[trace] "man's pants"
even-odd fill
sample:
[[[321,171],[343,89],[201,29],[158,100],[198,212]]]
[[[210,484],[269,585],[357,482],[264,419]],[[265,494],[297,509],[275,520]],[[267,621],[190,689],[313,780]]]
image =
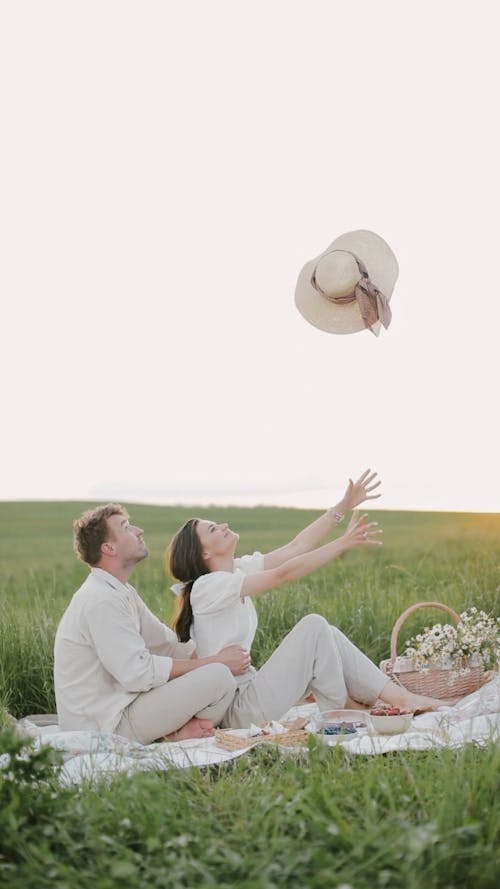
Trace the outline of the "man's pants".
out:
[[[278,719],[308,693],[313,693],[320,710],[345,708],[347,696],[361,703],[372,704],[389,680],[341,631],[331,625],[320,615],[311,614],[301,619],[250,682],[239,688],[223,720],[224,727],[248,727],[251,722],[258,724],[273,719]]]
[[[234,696],[236,686],[234,677],[227,666],[220,663],[213,663],[195,669],[147,692],[140,693],[124,711],[115,732],[128,738],[146,744],[177,730],[194,716],[211,720],[215,725],[220,723]]]

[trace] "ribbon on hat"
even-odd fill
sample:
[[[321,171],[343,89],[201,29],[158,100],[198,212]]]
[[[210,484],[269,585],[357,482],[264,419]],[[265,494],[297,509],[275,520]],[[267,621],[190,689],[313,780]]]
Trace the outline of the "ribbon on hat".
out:
[[[387,297],[383,294],[370,278],[367,268],[360,258],[350,251],[333,250],[328,252],[349,252],[356,261],[361,276],[352,293],[342,297],[331,296],[324,292],[317,282],[315,269],[311,278],[311,284],[321,295],[331,302],[338,304],[347,304],[356,301],[366,328],[371,330],[374,335],[378,336],[377,322],[380,322],[387,330],[392,318],[392,314]]]

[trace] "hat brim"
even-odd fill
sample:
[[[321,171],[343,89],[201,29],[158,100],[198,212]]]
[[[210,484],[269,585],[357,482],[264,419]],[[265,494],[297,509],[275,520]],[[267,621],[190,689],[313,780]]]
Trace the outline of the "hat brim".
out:
[[[366,329],[357,302],[342,304],[336,304],[323,296],[312,286],[311,279],[315,268],[320,258],[334,249],[345,250],[353,253],[363,261],[373,282],[386,297],[390,301],[399,272],[399,268],[395,255],[383,238],[373,232],[365,230],[360,230],[342,234],[320,255],[306,264],[299,274],[295,294],[295,301],[297,308],[304,318],[315,327],[328,332],[342,334],[354,333]]]

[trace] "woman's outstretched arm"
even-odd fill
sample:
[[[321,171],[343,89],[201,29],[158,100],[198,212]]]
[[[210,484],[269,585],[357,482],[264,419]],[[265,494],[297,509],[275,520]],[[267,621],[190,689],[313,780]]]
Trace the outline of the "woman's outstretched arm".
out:
[[[252,596],[302,577],[323,566],[336,557],[357,546],[372,545],[382,545],[379,536],[382,532],[378,527],[378,522],[366,522],[367,514],[361,516],[355,511],[344,534],[340,537],[306,553],[295,556],[276,567],[246,576],[240,592],[241,597]]]
[[[330,508],[321,516],[296,535],[288,544],[264,555],[264,565],[266,570],[277,567],[294,557],[313,550],[333,529],[339,522],[339,517],[354,509],[364,501],[378,498],[381,494],[371,494],[382,482],[375,481],[377,474],[367,469],[355,483],[350,479],[344,495],[336,505]]]

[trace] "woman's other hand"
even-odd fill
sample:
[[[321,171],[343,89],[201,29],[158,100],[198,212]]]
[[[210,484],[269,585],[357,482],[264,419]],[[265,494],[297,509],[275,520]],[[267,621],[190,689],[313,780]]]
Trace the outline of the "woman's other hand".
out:
[[[356,482],[349,478],[349,483],[344,495],[339,505],[341,513],[349,512],[354,509],[364,501],[378,498],[382,495],[370,493],[380,486],[381,482],[380,480],[375,481],[377,474],[376,472],[371,473],[370,469],[367,469]]]
[[[226,665],[234,675],[239,675],[246,672],[250,666],[251,660],[249,652],[239,645],[231,645],[218,652],[213,659]]]
[[[378,538],[383,532],[378,526],[378,522],[367,522],[368,514],[359,515],[359,511],[355,511],[350,520],[348,526],[342,539],[343,539],[348,549],[358,546],[365,545],[381,545],[382,541]]]

